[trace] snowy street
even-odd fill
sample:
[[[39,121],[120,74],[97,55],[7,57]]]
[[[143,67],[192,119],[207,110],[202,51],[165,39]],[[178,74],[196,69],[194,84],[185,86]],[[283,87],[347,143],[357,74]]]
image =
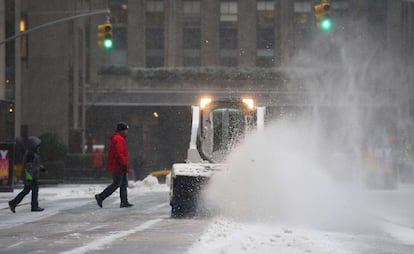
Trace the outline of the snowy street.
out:
[[[223,216],[200,219],[173,219],[169,217],[170,207],[168,203],[168,187],[149,181],[129,185],[129,200],[136,205],[128,209],[119,209],[119,193],[116,192],[104,202],[102,210],[97,205],[92,195],[103,189],[105,185],[73,185],[41,186],[40,191],[40,205],[46,209],[43,213],[30,213],[30,198],[26,197],[13,215],[7,206],[7,201],[17,194],[18,189],[13,193],[0,193],[0,214],[2,219],[0,223],[0,253],[189,253],[203,254],[212,253],[398,253],[410,254],[414,252],[414,203],[414,186],[403,186],[397,190],[385,191],[367,191],[365,195],[372,201],[371,206],[376,213],[362,216],[364,221],[371,220],[375,222],[366,227],[312,228],[281,224],[261,223],[259,219],[254,222],[241,222]],[[375,209],[375,204],[381,205],[384,201],[389,204],[388,209]]]
[[[40,187],[39,202],[46,211],[39,213],[30,213],[30,195],[25,198],[14,214],[7,208],[7,201],[20,190],[16,189],[14,193],[1,193],[1,205],[0,242],[1,248],[0,253],[87,253],[95,251],[99,253],[183,253],[194,241],[198,237],[206,223],[204,220],[174,220],[169,218],[168,187],[160,185],[158,189],[153,190],[149,188],[133,188],[129,190],[129,200],[136,205],[128,209],[119,209],[119,195],[118,191],[105,201],[102,209],[98,207],[92,195],[104,189],[105,185],[62,185],[64,186]]]
[[[414,254],[414,0],[114,0],[44,0],[40,1],[0,0],[0,254],[308,254]]]

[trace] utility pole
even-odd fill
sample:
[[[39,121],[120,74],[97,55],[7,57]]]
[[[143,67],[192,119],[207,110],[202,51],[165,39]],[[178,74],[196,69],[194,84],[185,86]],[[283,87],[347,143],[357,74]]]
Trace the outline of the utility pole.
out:
[[[3,46],[0,46],[0,61],[1,59],[0,66],[0,100],[6,99],[6,89],[5,84],[6,86],[5,79],[6,81],[5,64],[5,46],[1,45]],[[5,21],[6,17],[5,10],[5,0],[0,0],[0,37],[2,40],[5,36]]]
[[[18,138],[21,134],[21,127],[22,123],[21,119],[22,111],[21,107],[22,105],[22,96],[21,87],[22,89],[21,80],[21,40],[15,40],[15,87],[14,94],[15,106],[14,135]],[[21,11],[21,0],[15,0],[15,6],[14,10],[15,14],[15,29],[16,33],[20,33],[20,29]]]

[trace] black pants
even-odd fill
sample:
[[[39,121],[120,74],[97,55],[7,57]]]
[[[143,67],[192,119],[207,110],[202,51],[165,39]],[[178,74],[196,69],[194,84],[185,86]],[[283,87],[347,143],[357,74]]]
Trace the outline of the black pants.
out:
[[[31,205],[32,209],[38,207],[38,196],[39,188],[38,181],[34,179],[35,180],[27,181],[26,180],[23,190],[11,201],[16,207],[31,190],[32,192]]]
[[[126,203],[128,202],[127,193],[127,188],[128,184],[127,175],[126,173],[112,173],[113,180],[112,184],[111,184],[102,191],[103,192],[99,194],[99,197],[103,200],[110,196],[119,186],[120,189],[120,195],[121,203]]]

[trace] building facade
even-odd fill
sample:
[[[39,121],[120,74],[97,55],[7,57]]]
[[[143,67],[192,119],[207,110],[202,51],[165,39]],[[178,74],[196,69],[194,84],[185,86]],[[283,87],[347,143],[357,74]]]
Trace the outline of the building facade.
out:
[[[128,121],[131,126],[129,142],[135,167],[143,167],[146,171],[170,167],[173,162],[184,160],[189,137],[191,110],[190,106],[196,103],[198,97],[207,93],[217,96],[227,96],[233,94],[256,96],[258,103],[267,106],[270,113],[277,115],[280,107],[295,107],[305,103],[300,93],[290,93],[286,87],[298,85],[288,79],[284,68],[296,62],[296,55],[313,47],[317,50],[328,52],[320,44],[320,32],[315,27],[313,7],[318,1],[310,0],[112,0],[105,1],[91,0],[67,1],[63,0],[2,0],[0,6],[6,10],[1,18],[7,28],[0,31],[0,37],[19,33],[23,21],[27,29],[67,17],[108,8],[111,12],[109,16],[104,14],[94,15],[52,25],[18,38],[13,42],[0,47],[0,56],[6,66],[0,74],[6,82],[0,85],[0,95],[3,100],[11,99],[15,104],[15,136],[19,136],[23,127],[31,136],[48,132],[57,133],[72,152],[83,152],[87,140],[98,145],[106,145],[109,135],[118,121]],[[407,0],[340,0],[332,2],[331,16],[334,21],[334,30],[331,35],[346,41],[350,38],[360,37],[368,43],[375,39],[382,49],[412,65],[414,57],[414,2]],[[108,17],[113,25],[113,49],[106,50],[97,46],[96,27],[104,22]]]

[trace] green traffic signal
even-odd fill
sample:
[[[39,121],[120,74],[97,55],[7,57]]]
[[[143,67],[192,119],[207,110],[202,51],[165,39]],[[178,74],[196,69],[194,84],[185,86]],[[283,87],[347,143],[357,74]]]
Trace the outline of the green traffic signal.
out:
[[[332,26],[332,21],[328,18],[323,19],[320,23],[320,28],[323,30],[327,31],[331,30]]]
[[[105,39],[104,42],[104,47],[110,49],[108,48],[112,48],[113,45],[112,40],[113,39]]]

